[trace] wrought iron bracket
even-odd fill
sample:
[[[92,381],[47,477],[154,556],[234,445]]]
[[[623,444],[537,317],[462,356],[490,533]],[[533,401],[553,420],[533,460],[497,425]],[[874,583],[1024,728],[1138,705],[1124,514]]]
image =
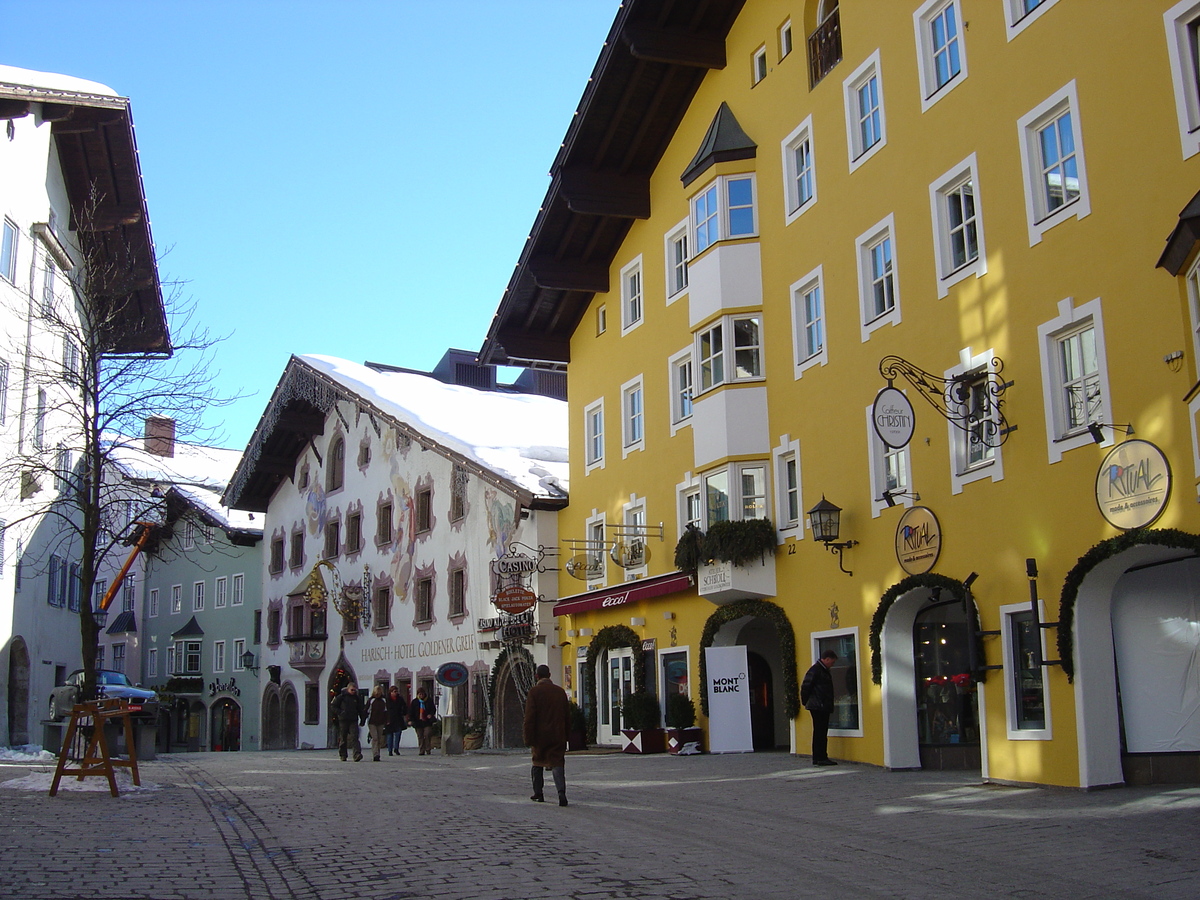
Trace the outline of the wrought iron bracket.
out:
[[[969,436],[971,442],[994,448],[1000,446],[1017,427],[1007,423],[1002,409],[1006,390],[1013,385],[1012,381],[1005,382],[1000,375],[1005,363],[995,356],[983,368],[949,378],[933,374],[898,356],[890,355],[880,360],[879,371],[891,387],[898,378],[903,378],[942,416]],[[982,396],[972,396],[975,386],[982,386]]]

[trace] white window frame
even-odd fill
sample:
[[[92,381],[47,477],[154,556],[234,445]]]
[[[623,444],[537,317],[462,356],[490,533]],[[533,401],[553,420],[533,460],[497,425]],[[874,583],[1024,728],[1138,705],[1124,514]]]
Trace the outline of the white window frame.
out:
[[[152,647],[148,652],[147,677],[158,677],[158,650]]]
[[[608,545],[606,514],[593,509],[591,515],[585,519],[585,554],[592,559],[598,558],[601,563],[601,575],[597,578],[589,578],[586,583],[589,590],[607,585]],[[601,542],[599,547],[596,542]]]
[[[9,365],[7,360],[0,360],[0,427],[6,423],[7,415],[7,401],[9,374]]]
[[[953,494],[960,494],[966,484],[989,478],[995,483],[1004,479],[1003,459],[1000,446],[989,446],[984,457],[974,461],[969,458],[970,448],[969,433],[948,420],[947,424],[949,445],[951,449],[950,458],[951,489]],[[972,357],[970,347],[960,351],[960,364],[945,371],[943,377],[950,379],[973,373],[983,374],[991,370],[991,365],[994,358],[994,350],[990,349]],[[993,402],[990,419],[995,423],[999,422],[998,409]]]
[[[231,586],[231,606],[240,606],[244,604],[245,586],[245,575],[241,573],[232,575]]]
[[[758,237],[757,189],[755,172],[721,175],[707,183],[689,198],[689,233],[691,254],[695,257],[721,242],[731,240],[752,239]],[[744,181],[750,184],[751,200],[748,206],[742,205],[732,206],[729,197],[730,185]],[[749,208],[751,215],[751,230],[733,232],[731,210]],[[700,224],[701,220],[706,224],[703,230],[706,234],[715,225],[716,235],[702,245]],[[706,202],[704,218],[700,220],[697,202],[704,197],[712,204],[712,212]]]
[[[967,62],[964,23],[960,0],[927,0],[913,14],[921,92],[922,113],[926,111],[967,78]],[[944,17],[948,10],[953,17],[957,31],[954,40],[958,57],[959,70],[939,85],[937,74],[937,57],[942,49],[949,49],[951,42],[947,41],[943,48],[935,48],[933,32],[935,21]]]
[[[690,243],[689,220],[685,218],[668,231],[664,237],[664,251],[666,290],[666,302],[669,306],[688,292],[688,271]]]
[[[689,345],[668,358],[668,381],[670,393],[669,401],[671,413],[670,420],[670,435],[675,435],[678,430],[691,424],[695,391],[695,369],[693,361],[693,347]],[[686,380],[682,373],[686,370]]]
[[[158,617],[159,613],[159,589],[153,588],[148,591],[148,617]]]
[[[1040,243],[1045,233],[1068,219],[1081,219],[1090,214],[1090,200],[1081,126],[1081,118],[1076,83],[1073,79],[1017,121],[1030,247]],[[1041,131],[1067,113],[1071,115],[1071,128],[1079,196],[1051,211],[1042,191],[1044,177],[1039,137]]]
[[[855,239],[855,249],[857,261],[861,327],[861,339],[865,343],[874,331],[886,325],[898,325],[901,321],[901,295],[898,268],[898,257],[893,214],[890,214]],[[878,315],[874,314],[874,276],[872,250],[885,240],[890,241],[891,267],[892,308]]]
[[[843,94],[850,173],[854,171],[880,151],[887,143],[887,133],[883,86],[880,62],[880,53],[878,48],[843,81]],[[861,130],[861,122],[865,117],[859,103],[859,91],[873,79],[876,83],[878,122],[878,140],[866,147]]]
[[[744,313],[721,316],[696,332],[693,354],[694,398],[726,384],[765,381],[764,332],[762,313]],[[756,351],[758,361],[758,373],[746,375],[737,375],[737,357],[739,349]],[[737,345],[737,322],[754,319],[757,328],[758,342],[754,345]],[[704,356],[705,338],[717,332],[721,333],[721,348]],[[720,374],[715,371],[716,366],[710,366],[709,376],[706,380],[704,362],[719,361]]]
[[[873,423],[873,405],[868,405],[865,409],[866,437],[868,442],[869,476],[871,494],[870,498],[872,518],[878,518],[889,505],[882,497],[887,487],[887,468],[890,459],[898,460],[902,482],[893,490],[909,494],[913,492],[911,443],[903,448],[891,448],[884,444],[876,432]],[[896,496],[894,500],[896,506],[910,507],[915,503],[912,496]]]
[[[977,159],[974,153],[945,172],[928,187],[934,235],[938,298],[944,300],[952,286],[970,277],[981,278],[987,271],[987,264]],[[966,184],[971,184],[974,209],[973,220],[977,253],[975,258],[955,268],[953,260],[952,231],[956,229],[952,222],[952,206],[954,194]],[[965,219],[961,227],[968,228]]]
[[[1016,729],[1016,700],[1014,693],[1013,671],[1015,667],[1012,642],[1013,638],[1012,617],[1017,614],[1030,612],[1030,602],[1014,603],[999,606],[1001,625],[1001,638],[1003,650],[1003,671],[1007,736],[1009,740],[1048,741],[1053,739],[1051,712],[1051,699],[1048,672],[1043,667],[1042,676],[1043,707],[1045,712],[1045,727],[1041,729]],[[1040,629],[1041,652],[1043,659],[1047,659],[1046,629]],[[1039,619],[1045,622],[1045,609],[1043,601],[1038,599]]]
[[[604,399],[600,398],[586,406],[584,410],[585,468],[585,475],[596,469],[602,469],[605,465],[604,438]]]
[[[193,583],[193,601],[192,612],[204,611],[205,607],[205,599],[206,581],[197,581]]]
[[[676,485],[677,539],[682,537],[689,523],[695,524],[697,528],[703,530],[704,515],[703,511],[702,490],[700,479],[689,471],[685,473],[684,480]],[[693,519],[689,517],[689,497],[695,498],[695,505],[696,515]]]
[[[752,56],[752,86],[755,86],[763,81],[767,75],[769,70],[766,45],[762,44],[754,52]]]
[[[0,232],[0,278],[15,286],[20,242],[19,237],[20,232],[16,225],[5,216]]]
[[[242,657],[245,652],[246,647],[246,643],[245,639],[236,639],[233,644],[234,650],[232,661],[232,671],[237,672],[246,671],[242,663]]]
[[[645,289],[642,256],[638,255],[634,260],[622,268],[620,273],[621,285],[622,335],[628,334],[645,320]]]
[[[1185,281],[1188,297],[1188,304],[1194,359],[1200,360],[1200,257],[1193,264],[1186,274]]]
[[[185,551],[194,549],[196,544],[196,523],[189,518],[184,524],[184,529],[183,548]]]
[[[166,662],[167,668],[164,674],[168,676],[172,676],[176,674],[176,661],[177,649],[173,644],[167,648],[167,653]]]
[[[215,578],[214,601],[214,608],[225,608],[228,604],[228,579],[224,576]]]
[[[225,651],[226,645],[226,640],[215,640],[213,644],[213,673],[225,673],[226,657]]]
[[[622,410],[622,459],[626,458],[631,452],[645,450],[646,418],[646,399],[643,376],[640,374],[621,386]]]
[[[607,309],[606,304],[602,304],[597,308],[596,323],[596,330],[597,336],[605,333],[607,329]]]
[[[176,584],[171,586],[171,614],[177,614],[182,612],[182,584]]]
[[[858,711],[859,727],[855,729],[845,729],[829,728],[829,735],[844,737],[856,737],[860,738],[864,736],[865,709],[862,672],[861,670],[864,663],[864,655],[858,626],[810,632],[810,654],[814,665],[819,661],[819,639],[849,636],[853,637],[855,648],[855,661],[857,668],[855,675],[855,683],[858,687]]]
[[[1200,152],[1200,82],[1193,63],[1194,55],[1199,50],[1200,34],[1196,33],[1195,26],[1200,25],[1200,0],[1183,0],[1164,12],[1164,23],[1183,159],[1187,159]]]
[[[805,515],[803,500],[802,478],[800,466],[800,448],[799,441],[786,434],[781,436],[779,445],[772,450],[772,468],[774,473],[776,521],[779,544],[789,537],[801,541],[804,536],[803,526]],[[796,515],[794,519],[789,516],[790,501],[793,493]],[[794,472],[795,478],[794,486],[789,485],[788,471]]]
[[[828,339],[825,297],[823,278],[823,266],[818,266],[789,287],[791,299],[790,308],[793,340],[794,378],[800,379],[805,370],[818,365],[823,366],[828,364]],[[818,315],[820,347],[814,351],[811,345],[809,328],[812,323],[808,313],[809,308],[808,299],[815,292]]]
[[[1056,4],[1059,0],[1044,0],[1036,7],[1028,12],[1025,11],[1023,0],[1003,0],[1005,11],[1006,38],[1009,42],[1043,15],[1050,8]]]
[[[791,19],[789,18],[778,29],[779,57],[781,61],[789,55],[794,48],[794,42]]]
[[[785,225],[789,225],[814,206],[817,201],[817,188],[812,119],[810,115],[781,141],[781,156],[783,171]],[[801,198],[799,187],[801,168],[796,158],[798,149],[807,145],[807,165],[809,194],[807,198]]]
[[[1041,361],[1044,411],[1049,459],[1050,464],[1058,462],[1067,451],[1095,444],[1086,426],[1067,432],[1060,396],[1061,380],[1059,376],[1059,344],[1062,339],[1089,326],[1095,328],[1096,359],[1100,393],[1099,408],[1096,414],[1096,421],[1113,422],[1111,400],[1112,396],[1107,367],[1103,318],[1100,297],[1077,306],[1073,306],[1073,298],[1069,297],[1058,302],[1058,316],[1038,327],[1038,342]],[[1113,443],[1112,434],[1107,434],[1102,447]]]
[[[649,538],[647,526],[647,507],[645,498],[632,493],[628,501],[622,505],[622,527],[626,533],[623,540],[627,542],[634,537],[634,531],[640,539],[648,544]],[[647,564],[642,566],[623,570],[623,580],[628,581],[646,577],[648,573],[648,559]]]
[[[701,489],[701,510],[703,517],[703,530],[707,530],[714,521],[727,521],[714,519],[710,520],[708,502],[708,482],[721,474],[726,475],[728,512],[728,521],[743,521],[744,517],[746,496],[742,493],[742,475],[744,471],[752,469],[761,469],[763,474],[762,515],[751,517],[771,519],[772,513],[772,470],[771,461],[766,459],[759,459],[727,464],[701,473],[698,478]]]

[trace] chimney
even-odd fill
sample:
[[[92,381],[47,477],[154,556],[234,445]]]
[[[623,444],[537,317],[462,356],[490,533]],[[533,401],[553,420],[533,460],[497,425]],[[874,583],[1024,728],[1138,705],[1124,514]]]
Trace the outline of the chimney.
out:
[[[146,418],[145,423],[144,448],[146,452],[162,457],[173,458],[175,442],[175,422],[173,418],[162,416],[152,416]]]

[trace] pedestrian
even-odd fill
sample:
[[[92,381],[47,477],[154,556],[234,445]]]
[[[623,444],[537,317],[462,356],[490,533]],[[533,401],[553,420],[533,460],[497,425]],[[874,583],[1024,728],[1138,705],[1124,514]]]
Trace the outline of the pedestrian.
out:
[[[363,757],[360,741],[359,729],[366,716],[366,709],[363,697],[359,694],[357,685],[352,682],[344,688],[334,699],[331,704],[334,720],[337,724],[338,747],[340,759],[345,762],[351,751],[355,762],[361,761]]]
[[[813,718],[812,757],[813,764],[817,766],[834,766],[836,762],[828,758],[827,741],[830,718],[835,706],[833,679],[830,670],[838,659],[837,653],[830,649],[823,652],[819,661],[806,672],[801,687],[801,700],[804,707],[809,710]]]
[[[534,793],[531,798],[534,802],[544,802],[544,770],[550,768],[560,806],[567,806],[565,775],[565,759],[570,721],[570,704],[565,690],[551,681],[551,671],[547,665],[538,665],[536,672],[537,682],[528,693],[523,726],[524,741],[532,750],[532,765],[531,774]]]
[[[385,732],[388,722],[388,709],[382,684],[377,684],[373,690],[370,699],[367,704],[367,719],[368,729],[373,755],[373,761],[380,761],[380,753],[385,741]]]
[[[419,748],[419,755],[431,755],[432,729],[436,719],[433,701],[428,698],[425,688],[417,689],[417,694],[411,704],[409,711],[409,723],[415,730],[417,735]]]
[[[386,732],[387,747],[389,756],[398,755],[402,733],[406,726],[406,714],[408,707],[408,702],[400,696],[399,687],[394,684],[389,690],[386,700],[388,718]]]

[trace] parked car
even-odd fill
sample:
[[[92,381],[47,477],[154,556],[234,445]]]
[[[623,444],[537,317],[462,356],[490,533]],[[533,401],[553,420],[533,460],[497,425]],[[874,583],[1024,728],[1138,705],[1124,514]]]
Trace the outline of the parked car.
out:
[[[157,697],[154,691],[145,689],[133,684],[124,673],[111,670],[101,669],[96,672],[98,698],[128,699],[131,705],[144,708],[150,704],[157,704]],[[51,692],[49,703],[49,718],[53,721],[57,721],[68,715],[79,698],[83,680],[83,670],[77,670],[68,677],[65,684],[54,688]]]

